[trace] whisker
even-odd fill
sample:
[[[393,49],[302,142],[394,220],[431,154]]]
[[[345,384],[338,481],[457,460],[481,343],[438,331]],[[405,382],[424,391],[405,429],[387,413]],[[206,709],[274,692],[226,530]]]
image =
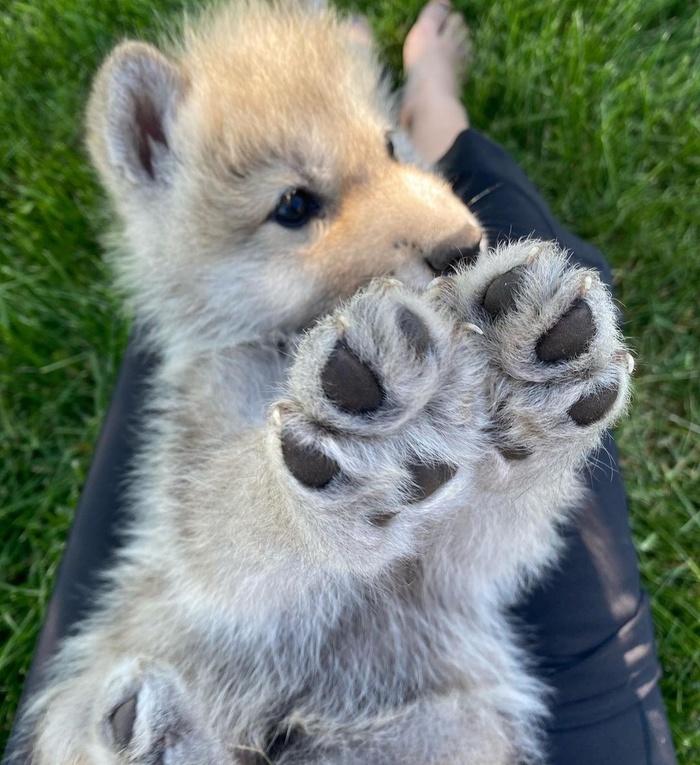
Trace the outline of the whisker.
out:
[[[482,199],[491,193],[504,185],[503,182],[499,182],[477,194],[470,199],[466,203],[468,207],[469,207]]]

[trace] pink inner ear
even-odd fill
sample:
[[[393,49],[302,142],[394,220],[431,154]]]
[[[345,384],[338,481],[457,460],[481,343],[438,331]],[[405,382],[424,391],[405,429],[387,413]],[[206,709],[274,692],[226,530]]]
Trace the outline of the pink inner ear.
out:
[[[168,144],[164,133],[161,119],[152,100],[147,98],[134,97],[134,116],[138,133],[138,155],[142,166],[151,178],[155,180],[155,173],[153,167],[151,141],[159,142],[167,148]]]

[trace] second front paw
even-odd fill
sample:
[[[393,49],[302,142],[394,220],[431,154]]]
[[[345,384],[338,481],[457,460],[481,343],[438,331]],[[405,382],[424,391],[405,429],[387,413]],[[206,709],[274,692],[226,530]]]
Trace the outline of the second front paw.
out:
[[[567,473],[599,444],[602,433],[623,413],[629,399],[630,377],[634,364],[617,325],[617,313],[611,295],[594,270],[576,267],[555,243],[526,240],[490,252],[436,293],[437,299],[462,323],[474,323],[481,331],[469,337],[469,356],[482,355],[488,372],[485,378],[490,422],[488,428],[494,448],[507,462],[525,462],[522,468],[545,483]]]
[[[197,698],[170,666],[162,664],[146,664],[136,659],[119,664],[108,678],[97,707],[103,709],[98,724],[102,745],[116,764],[126,763],[137,765],[217,765],[225,761],[224,752],[209,728],[207,717]]]
[[[370,569],[415,552],[426,530],[450,509],[449,497],[457,495],[464,480],[460,471],[483,438],[483,407],[473,405],[479,385],[465,386],[463,374],[455,374],[453,321],[432,308],[424,297],[391,280],[378,280],[316,326],[302,342],[291,375],[288,396],[273,407],[270,419],[270,447],[298,523],[303,524],[314,544],[314,554],[333,564],[338,561],[356,570]]]

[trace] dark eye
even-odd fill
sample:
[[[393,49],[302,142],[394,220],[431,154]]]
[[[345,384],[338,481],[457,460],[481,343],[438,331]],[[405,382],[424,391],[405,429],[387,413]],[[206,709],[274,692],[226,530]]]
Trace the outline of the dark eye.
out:
[[[290,228],[297,228],[306,224],[313,216],[317,215],[320,209],[320,204],[317,198],[309,192],[303,189],[288,189],[281,197],[272,214],[272,218],[282,226]]]
[[[391,159],[395,159],[395,150],[394,143],[388,135],[386,138],[386,147],[388,154]]]

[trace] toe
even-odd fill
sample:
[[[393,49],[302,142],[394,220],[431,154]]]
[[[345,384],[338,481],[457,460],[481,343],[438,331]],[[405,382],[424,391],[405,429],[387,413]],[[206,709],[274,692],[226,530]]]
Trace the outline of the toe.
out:
[[[494,279],[485,292],[482,303],[483,307],[493,320],[497,318],[516,307],[516,298],[521,289],[525,278],[526,270],[525,266],[517,266]]]
[[[338,464],[315,447],[304,444],[296,440],[290,432],[284,432],[281,441],[283,458],[287,467],[292,475],[303,485],[309,488],[320,489],[324,487],[341,471]]]
[[[439,31],[441,35],[448,36],[460,41],[468,40],[469,32],[466,22],[460,12],[452,11],[446,18],[440,27]]]
[[[440,33],[447,21],[452,11],[451,4],[442,1],[428,3],[422,10],[418,18],[406,37],[403,48],[404,67],[407,72],[420,60],[427,50],[432,50],[436,43],[440,38]]]
[[[452,8],[451,3],[446,0],[436,0],[425,5],[420,13],[416,24],[425,25],[426,28],[436,33],[440,33],[452,13]]]
[[[549,363],[573,359],[584,353],[589,347],[595,336],[595,325],[591,309],[587,302],[579,298],[562,317],[556,325],[541,337],[536,346],[536,352],[539,359]]]
[[[343,342],[339,340],[331,354],[321,375],[322,388],[326,397],[336,405],[340,410],[355,414],[361,414],[371,412],[377,409],[382,403],[384,395],[382,388],[376,376]]]
[[[568,413],[572,420],[579,426],[584,427],[600,421],[608,414],[617,400],[619,392],[619,385],[612,385],[603,388],[583,397],[568,409]]]
[[[414,462],[407,467],[412,480],[411,493],[410,501],[414,503],[422,501],[430,496],[453,478],[457,471],[456,466],[446,463],[428,463]]]
[[[429,349],[431,344],[431,338],[430,333],[424,321],[420,318],[412,311],[403,305],[399,310],[397,316],[397,322],[408,344],[418,358],[424,358]]]
[[[135,695],[130,698],[118,706],[112,713],[110,717],[110,723],[114,744],[117,751],[125,751],[128,747],[133,735],[133,729],[136,717],[137,696]]]

